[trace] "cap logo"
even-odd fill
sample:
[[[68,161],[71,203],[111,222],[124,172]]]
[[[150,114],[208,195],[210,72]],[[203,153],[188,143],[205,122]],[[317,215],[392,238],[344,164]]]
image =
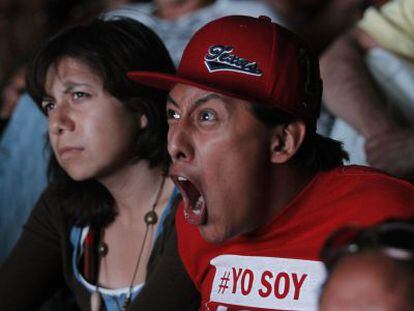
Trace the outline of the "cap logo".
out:
[[[263,71],[259,69],[256,62],[253,62],[240,57],[231,53],[235,49],[231,46],[215,45],[210,47],[207,53],[204,58],[204,62],[209,72],[226,71],[238,72],[239,73],[257,76],[261,76]]]

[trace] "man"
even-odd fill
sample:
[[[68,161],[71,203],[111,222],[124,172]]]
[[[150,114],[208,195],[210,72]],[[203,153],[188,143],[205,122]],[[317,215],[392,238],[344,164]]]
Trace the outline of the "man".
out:
[[[321,84],[317,61],[295,35],[264,17],[229,16],[210,22],[196,33],[186,48],[176,76],[149,72],[135,72],[128,75],[140,83],[171,90],[167,108],[169,126],[168,147],[173,161],[170,173],[183,196],[184,202],[176,214],[179,252],[187,271],[202,295],[201,310],[311,310],[317,308],[318,291],[325,274],[322,263],[317,260],[319,250],[325,238],[332,230],[349,222],[367,225],[389,217],[407,217],[414,214],[414,187],[408,183],[365,168],[340,166],[345,155],[338,142],[319,136],[315,132],[321,97]]]
[[[414,178],[414,112],[414,0],[393,0],[378,8],[371,8],[366,11],[362,20],[348,33],[340,37],[324,55],[321,60],[321,73],[325,82],[324,99],[327,108],[337,117],[330,136],[344,141],[346,150],[349,152],[351,163],[358,164],[367,164],[395,175]]]

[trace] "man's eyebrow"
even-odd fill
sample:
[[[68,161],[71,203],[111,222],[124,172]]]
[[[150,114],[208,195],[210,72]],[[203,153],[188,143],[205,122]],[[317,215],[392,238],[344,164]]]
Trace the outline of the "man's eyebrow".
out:
[[[210,100],[214,99],[218,99],[224,103],[225,103],[225,101],[221,95],[214,93],[210,93],[196,100],[194,104],[195,106],[199,106],[209,101]]]
[[[218,94],[214,93],[210,93],[198,99],[194,102],[194,106],[199,106],[207,102],[212,99],[218,99],[222,101],[223,103],[227,103],[226,102],[223,97]],[[167,101],[172,103],[174,106],[178,107],[178,103],[169,95],[167,97]]]
[[[167,102],[169,102],[173,104],[174,106],[178,107],[178,105],[176,101],[169,95],[167,95]]]

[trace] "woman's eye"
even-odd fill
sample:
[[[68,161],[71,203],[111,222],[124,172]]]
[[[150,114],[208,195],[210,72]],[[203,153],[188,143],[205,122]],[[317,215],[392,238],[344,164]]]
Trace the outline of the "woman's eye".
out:
[[[74,92],[72,95],[74,100],[77,100],[87,96],[87,94],[83,92]]]
[[[42,102],[42,107],[43,111],[47,114],[49,113],[49,111],[53,110],[55,107],[55,103],[50,101],[44,101],[46,102]]]
[[[178,120],[180,117],[179,113],[176,111],[172,109],[167,109],[167,116],[168,120]]]
[[[213,121],[217,119],[216,116],[216,115],[213,111],[209,110],[205,110],[200,113],[199,118],[200,121]]]

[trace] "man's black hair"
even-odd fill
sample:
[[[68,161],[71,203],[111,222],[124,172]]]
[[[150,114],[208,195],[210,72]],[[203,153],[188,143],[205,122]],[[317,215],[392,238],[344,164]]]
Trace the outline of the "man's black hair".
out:
[[[313,172],[326,171],[343,164],[343,161],[349,159],[347,152],[342,147],[342,143],[338,141],[319,135],[314,130],[307,126],[307,129],[304,140],[296,153],[290,161],[302,168]],[[252,107],[253,113],[256,118],[269,126],[273,127],[279,125],[286,125],[298,119],[297,118],[278,109],[270,109],[258,104],[253,104]]]

